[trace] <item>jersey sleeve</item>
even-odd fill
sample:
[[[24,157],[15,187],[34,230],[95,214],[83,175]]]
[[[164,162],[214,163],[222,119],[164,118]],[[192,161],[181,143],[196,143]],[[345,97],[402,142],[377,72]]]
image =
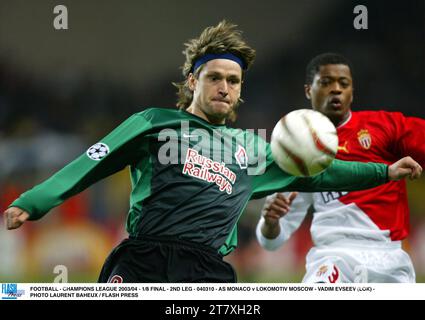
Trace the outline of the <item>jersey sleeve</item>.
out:
[[[330,167],[320,174],[312,177],[300,178],[295,179],[291,184],[286,187],[287,190],[307,192],[328,191],[354,191],[372,188],[385,183],[388,182],[388,167],[386,164],[369,162],[369,163],[354,162],[350,161],[345,161],[334,159]]]
[[[395,142],[396,155],[400,158],[406,156],[410,156],[423,167],[425,167],[425,120],[417,117],[406,117],[402,114],[397,112],[398,113],[391,113],[392,125],[394,129],[394,133],[392,136]]]
[[[262,235],[261,229],[264,223],[264,217],[261,217],[257,225],[256,230],[256,236],[258,241],[262,247],[268,250],[272,251],[277,249],[285,243],[291,236],[300,226],[304,220],[307,214],[309,208],[313,203],[313,193],[299,193],[292,203],[289,211],[286,215],[279,219],[280,229],[280,233],[276,238],[272,239],[267,238]],[[284,195],[289,197],[289,192]]]
[[[45,181],[24,193],[8,207],[18,207],[28,212],[30,216],[28,220],[37,220],[43,216],[54,207],[58,206],[67,199],[85,189],[96,182],[112,174],[121,170],[131,163],[137,158],[139,149],[138,144],[144,133],[152,127],[150,122],[143,117],[142,113],[133,115],[129,118],[99,142],[109,149],[103,158],[95,160],[90,157],[88,153],[84,153]]]
[[[267,158],[266,167],[263,173],[252,177],[252,194],[251,198],[255,199],[264,197],[275,192],[290,191],[312,192],[325,191],[354,191],[372,188],[384,183],[388,182],[388,166],[380,163],[366,163],[343,161],[335,159],[329,167],[320,174],[312,177],[298,177],[292,176],[280,169],[277,164],[273,161],[271,154],[270,146],[268,143],[267,148]]]

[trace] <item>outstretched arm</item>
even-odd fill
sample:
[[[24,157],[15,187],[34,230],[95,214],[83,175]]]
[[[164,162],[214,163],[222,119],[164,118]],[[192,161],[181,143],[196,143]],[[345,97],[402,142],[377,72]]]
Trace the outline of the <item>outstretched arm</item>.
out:
[[[354,191],[372,188],[385,183],[391,180],[398,180],[410,176],[411,180],[419,177],[422,171],[421,166],[410,157],[406,157],[389,166],[382,163],[369,163],[342,161],[335,159],[329,168],[317,176],[302,178],[293,176],[283,171],[279,167],[273,160],[269,143],[267,146],[267,159],[265,167],[261,173],[252,177],[252,199],[262,198],[275,192],[294,191],[308,192],[331,191]]]
[[[59,205],[67,199],[85,189],[96,182],[116,172],[121,170],[134,161],[138,156],[143,137],[142,133],[151,128],[150,122],[139,114],[135,114],[119,126],[107,136],[101,140],[103,153],[94,156],[90,153],[85,153],[42,183],[36,186],[32,189],[24,193],[9,206],[5,213],[6,224],[9,229],[14,229],[19,227],[27,220],[37,220],[43,216],[54,207]]]
[[[412,179],[416,179],[420,177],[422,172],[422,167],[414,160],[410,157],[405,157],[388,166],[377,163],[365,163],[342,161],[335,159],[329,168],[319,175],[306,178],[297,178],[285,189],[292,190],[309,192],[322,191],[350,191],[366,189],[374,187],[389,181],[398,180],[408,177]]]

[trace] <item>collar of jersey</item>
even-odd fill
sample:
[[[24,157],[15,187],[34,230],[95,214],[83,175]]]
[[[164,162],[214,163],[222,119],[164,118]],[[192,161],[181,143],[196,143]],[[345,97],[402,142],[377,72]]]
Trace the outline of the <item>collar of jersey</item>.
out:
[[[342,128],[344,126],[351,120],[352,116],[352,112],[350,110],[349,115],[349,116],[344,122],[337,126],[337,129]]]
[[[208,126],[215,127],[226,127],[226,124],[213,124],[202,118],[196,115],[185,110],[180,110],[180,111],[185,113],[185,114],[195,118],[200,121],[208,125]]]

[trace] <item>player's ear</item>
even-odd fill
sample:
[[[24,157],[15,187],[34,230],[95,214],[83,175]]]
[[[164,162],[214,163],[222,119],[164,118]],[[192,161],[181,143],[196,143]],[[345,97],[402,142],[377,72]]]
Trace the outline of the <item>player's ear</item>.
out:
[[[304,85],[305,95],[308,100],[311,100],[311,85],[306,84]]]
[[[197,82],[197,80],[193,73],[190,73],[187,80],[188,86],[189,88],[192,92],[195,91],[196,86]]]

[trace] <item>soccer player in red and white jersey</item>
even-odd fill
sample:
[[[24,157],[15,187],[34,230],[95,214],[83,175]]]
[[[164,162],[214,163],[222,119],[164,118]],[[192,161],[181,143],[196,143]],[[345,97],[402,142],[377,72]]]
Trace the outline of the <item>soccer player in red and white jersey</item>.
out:
[[[314,209],[311,233],[314,245],[306,257],[306,273],[302,282],[332,283],[337,282],[415,282],[415,272],[409,256],[401,247],[401,241],[407,237],[409,232],[409,212],[405,180],[391,182],[368,190],[348,192],[334,192],[275,194],[268,197],[262,211],[262,216],[257,226],[257,237],[261,245],[268,250],[274,250],[281,246],[302,223],[310,206]],[[313,58],[307,67],[305,94],[311,102],[312,108],[328,116],[337,128],[339,140],[337,159],[365,162],[383,162],[389,164],[404,156],[412,156],[423,168],[425,164],[425,119],[405,116],[398,112],[372,111],[351,111],[351,104],[353,100],[353,84],[350,63],[346,58],[338,54],[326,53]]]

